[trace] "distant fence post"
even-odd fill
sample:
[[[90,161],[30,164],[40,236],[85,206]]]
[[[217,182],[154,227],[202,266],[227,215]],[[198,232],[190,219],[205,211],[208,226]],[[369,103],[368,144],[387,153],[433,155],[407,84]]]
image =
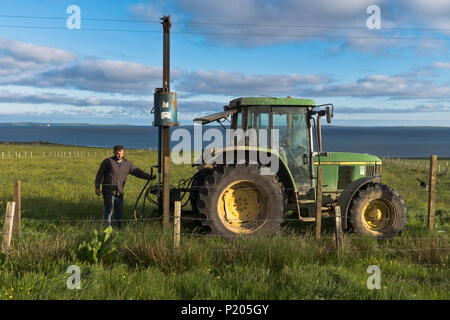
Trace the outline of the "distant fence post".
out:
[[[15,233],[20,236],[21,230],[21,184],[20,180],[17,180],[14,185],[14,200],[15,204],[14,225],[14,233]]]
[[[430,158],[430,170],[429,191],[428,213],[428,226],[429,230],[433,230],[434,221],[435,201],[435,194],[436,176],[436,172],[437,156],[433,154]]]
[[[180,249],[180,238],[181,218],[180,220],[181,214],[181,202],[179,201],[175,201],[174,222],[174,240],[173,246],[175,255],[176,254],[178,254]]]
[[[5,221],[3,227],[3,234],[2,241],[1,250],[5,252],[9,249],[11,241],[12,233],[13,222],[15,206],[15,202],[7,202],[6,212],[5,217]]]

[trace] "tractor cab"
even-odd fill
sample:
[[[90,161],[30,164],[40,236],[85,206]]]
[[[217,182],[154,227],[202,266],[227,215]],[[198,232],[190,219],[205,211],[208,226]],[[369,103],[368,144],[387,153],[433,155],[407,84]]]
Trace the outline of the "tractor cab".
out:
[[[313,115],[319,113],[313,110],[317,107],[313,100],[293,98],[255,98],[245,97],[232,100],[229,105],[224,107],[224,111],[219,113],[195,119],[194,121],[199,121],[204,124],[215,121],[222,122],[221,120],[231,118],[230,123],[233,130],[240,131],[241,135],[236,134],[230,142],[230,146],[238,146],[255,147],[261,150],[266,147],[269,152],[276,153],[287,168],[295,189],[307,191],[313,187],[313,160],[315,155],[313,142],[315,136],[320,137],[320,132],[317,136],[313,119]],[[248,132],[255,131],[255,139],[251,141]],[[321,142],[316,148],[320,149]],[[261,135],[263,129],[265,134]]]

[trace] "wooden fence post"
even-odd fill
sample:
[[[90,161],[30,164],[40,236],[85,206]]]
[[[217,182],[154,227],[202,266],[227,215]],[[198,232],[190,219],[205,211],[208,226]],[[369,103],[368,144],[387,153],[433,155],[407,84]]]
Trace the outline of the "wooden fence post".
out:
[[[429,191],[428,212],[428,226],[429,230],[433,230],[434,224],[435,199],[435,194],[436,176],[436,172],[437,156],[433,154],[430,158],[430,170]]]
[[[175,254],[179,254],[180,246],[180,240],[181,216],[181,202],[179,201],[175,201],[174,221],[174,241],[173,245],[174,251]]]
[[[17,180],[14,185],[14,200],[15,204],[14,223],[14,233],[18,234],[20,237],[21,229],[21,184],[20,180]]]
[[[9,249],[11,241],[12,233],[13,222],[15,206],[15,202],[7,202],[6,212],[5,217],[5,221],[3,227],[3,234],[2,241],[1,250],[5,252]]]
[[[338,205],[334,207],[335,215],[335,222],[336,242],[336,248],[338,256],[338,260],[339,259],[343,250],[344,245],[343,240],[342,218],[341,215],[340,206]]]
[[[315,236],[316,240],[320,239],[321,235],[321,227],[322,207],[322,185],[323,171],[323,167],[318,165],[317,170],[317,180],[316,201],[316,231]]]

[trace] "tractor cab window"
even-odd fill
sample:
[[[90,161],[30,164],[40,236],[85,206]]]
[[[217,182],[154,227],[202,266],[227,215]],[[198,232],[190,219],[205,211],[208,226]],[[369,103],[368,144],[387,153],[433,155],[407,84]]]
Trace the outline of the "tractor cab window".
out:
[[[240,113],[237,113],[236,124],[236,128],[242,128],[242,112],[238,112]]]
[[[309,129],[307,123],[306,108],[294,107],[272,107],[273,123],[273,128],[278,129],[279,135],[279,142],[280,152],[286,159],[290,170],[297,185],[306,187],[311,185],[311,180],[309,172],[309,166],[304,163],[304,156],[309,154],[310,150],[309,137]]]
[[[248,129],[252,128],[257,129],[268,129],[269,127],[269,107],[249,107],[248,110],[247,123],[247,127]]]
[[[273,107],[273,128],[279,130],[279,136],[280,146],[289,147],[294,152],[296,156],[303,156],[303,154],[309,152],[309,132],[306,117],[306,109],[302,108],[282,107]]]

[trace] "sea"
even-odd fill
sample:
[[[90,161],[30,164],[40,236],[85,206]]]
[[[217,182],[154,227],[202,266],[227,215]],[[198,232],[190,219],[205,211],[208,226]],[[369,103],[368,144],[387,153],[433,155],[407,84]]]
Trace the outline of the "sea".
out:
[[[434,154],[441,158],[450,158],[450,127],[356,127],[330,126],[324,125],[322,133],[323,151],[335,152],[340,151],[345,152],[368,153],[383,157],[418,158],[424,158]],[[153,126],[89,125],[22,125],[0,124],[0,142],[27,142],[40,141],[68,145],[112,148],[115,145],[119,144],[130,149],[158,149],[158,128]],[[179,126],[183,128],[193,134],[193,126]],[[178,143],[178,141],[171,141],[171,147]],[[203,146],[209,145],[210,141],[204,141]],[[216,128],[224,132],[223,127],[217,126]],[[213,126],[207,126],[202,129],[210,128]],[[176,128],[170,128],[172,132]]]

